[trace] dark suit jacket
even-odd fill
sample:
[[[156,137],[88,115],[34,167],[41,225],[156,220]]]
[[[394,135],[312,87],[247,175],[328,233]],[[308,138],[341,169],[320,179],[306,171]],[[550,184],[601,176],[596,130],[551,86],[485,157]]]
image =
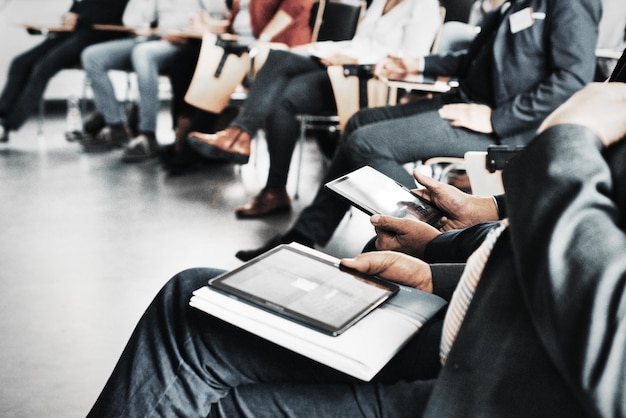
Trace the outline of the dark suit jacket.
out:
[[[614,82],[626,82],[626,49],[618,61],[614,70],[609,79],[609,81]]]
[[[531,140],[541,121],[559,105],[587,83],[593,80],[595,68],[595,51],[597,40],[597,30],[601,12],[600,0],[518,0],[512,4],[497,32],[493,49],[493,88],[495,104],[492,117],[493,128],[501,143],[509,145],[524,144]],[[481,31],[467,51],[443,56],[436,55],[425,57],[425,73],[456,76],[462,79],[493,27],[499,23],[500,8],[485,17]],[[533,25],[516,33],[512,33],[509,17],[512,13],[531,7],[536,17]]]
[[[626,142],[604,156],[599,142],[590,131],[575,125],[554,127],[535,139],[523,153],[510,162],[504,171],[504,182],[509,203],[510,227],[498,241],[489,260],[450,355],[435,384],[425,412],[426,417],[531,417],[626,416],[626,237],[623,227],[626,208],[624,178],[613,175],[624,171]],[[611,161],[611,167],[606,163],[605,156]],[[617,153],[623,158],[613,159]]]

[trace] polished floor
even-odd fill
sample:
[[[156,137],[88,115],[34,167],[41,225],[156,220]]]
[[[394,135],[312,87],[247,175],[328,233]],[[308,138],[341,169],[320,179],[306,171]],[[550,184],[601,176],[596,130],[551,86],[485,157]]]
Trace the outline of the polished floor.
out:
[[[264,140],[257,141],[257,159],[242,167],[222,165],[181,177],[166,176],[157,161],[134,164],[122,164],[119,152],[83,154],[78,145],[65,141],[63,134],[65,125],[63,112],[47,112],[43,135],[39,135],[35,118],[11,137],[10,143],[0,145],[0,335],[1,417],[83,417],[98,394],[139,317],[155,293],[167,279],[180,270],[194,266],[219,266],[227,269],[240,265],[234,254],[238,249],[256,247],[275,233],[284,230],[313,195],[324,167],[315,142],[308,141],[305,147],[301,198],[295,202],[293,213],[262,220],[238,221],[233,214],[233,208],[246,201],[263,186],[267,171],[267,154]],[[323,251],[342,257],[357,253],[372,232],[366,217],[355,211],[352,216],[346,218],[332,242]],[[164,144],[172,141],[169,113],[165,108],[159,118],[159,140]],[[295,188],[295,163],[289,186],[290,193]]]

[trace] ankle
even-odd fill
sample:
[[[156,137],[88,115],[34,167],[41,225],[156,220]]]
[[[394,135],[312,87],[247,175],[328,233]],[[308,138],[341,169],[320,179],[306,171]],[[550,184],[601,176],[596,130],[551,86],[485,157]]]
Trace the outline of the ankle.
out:
[[[241,141],[250,141],[252,137],[252,135],[246,130],[237,126],[230,126],[225,129],[225,133],[230,135],[234,138],[239,138],[236,140]]]

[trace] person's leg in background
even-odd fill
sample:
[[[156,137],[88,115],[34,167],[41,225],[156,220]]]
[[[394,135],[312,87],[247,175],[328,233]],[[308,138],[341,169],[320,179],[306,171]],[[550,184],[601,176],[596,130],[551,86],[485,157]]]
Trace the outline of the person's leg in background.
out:
[[[236,209],[235,214],[240,218],[256,218],[290,210],[291,202],[286,188],[293,152],[299,137],[300,125],[296,118],[297,114],[321,114],[335,111],[336,109],[332,88],[325,68],[311,71],[292,79],[287,85],[274,110],[266,120],[266,138],[270,160],[270,164],[266,187],[247,204]]]
[[[415,188],[414,179],[403,166],[403,163],[420,160],[432,156],[462,156],[465,150],[485,150],[488,145],[495,143],[495,139],[489,136],[451,127],[448,121],[442,120],[436,111],[443,104],[456,99],[448,96],[437,96],[432,100],[418,101],[404,105],[380,107],[360,110],[348,121],[342,139],[325,176],[312,202],[302,212],[289,230],[272,238],[264,245],[256,249],[239,251],[236,255],[239,259],[246,261],[279,244],[295,241],[308,246],[325,245],[329,242],[348,209],[350,205],[324,190],[324,184],[365,165],[371,165],[409,188]]]
[[[261,127],[266,118],[274,111],[286,87],[293,78],[311,71],[317,71],[325,67],[320,63],[309,57],[299,55],[291,52],[279,50],[272,50],[263,66],[256,76],[248,95],[242,111],[228,128],[213,135],[208,135],[197,132],[192,132],[189,139],[192,146],[199,152],[208,157],[220,158],[226,161],[231,161],[241,163],[247,163],[250,153],[250,143],[252,138]]]
[[[451,126],[449,121],[441,118],[438,113],[439,105],[435,102],[430,102],[437,106],[400,118],[359,125],[359,117],[366,120],[369,116],[367,110],[355,118],[356,127],[347,139],[348,151],[354,168],[369,165],[409,188],[416,188],[415,180],[411,173],[403,166],[407,163],[422,161],[434,157],[457,157],[462,158],[467,151],[486,151],[487,147],[498,143],[495,135],[485,134]],[[413,104],[406,105],[409,112]]]
[[[159,88],[159,80],[161,72],[166,72],[175,60],[176,56],[182,49],[183,45],[161,40],[156,40],[139,43],[131,51],[131,63],[137,77],[139,95],[138,104],[139,114],[138,135],[130,141],[123,154],[123,160],[132,162],[144,160],[158,156],[158,142],[156,136],[157,120],[160,109]]]
[[[441,104],[440,99],[417,104],[411,103],[407,105],[369,109],[357,113],[346,129],[347,136],[341,144],[335,159],[324,182],[329,181],[365,165],[369,165],[407,187],[411,189],[417,186],[411,173],[404,167],[405,163],[420,161],[437,156],[461,157],[469,150],[482,151],[497,141],[492,136],[451,127],[449,121],[440,118],[437,110]],[[306,207],[292,228],[301,235],[311,237],[316,244],[326,245],[331,238],[349,206],[330,194],[320,189],[312,204]]]
[[[172,104],[171,109],[174,127],[177,128],[180,118],[184,118],[189,120],[188,125],[196,108],[185,101],[185,96],[193,77],[198,59],[201,46],[201,41],[196,39],[189,39],[180,49],[177,54],[176,61],[176,65],[171,65],[167,72],[172,91]]]
[[[203,111],[186,102],[185,98],[195,71],[201,47],[201,40],[190,39],[181,49],[177,55],[176,65],[171,66],[167,73],[172,89],[172,114],[175,131],[175,139],[173,144],[166,145],[159,148],[159,156],[164,168],[171,174],[181,174],[192,170],[201,164],[204,160],[188,145],[187,136],[193,130],[211,133],[215,132],[213,127],[218,115]]]
[[[109,75],[109,70],[131,71],[130,53],[138,41],[134,38],[127,38],[93,45],[85,49],[81,56],[82,66],[89,78],[96,106],[104,118],[105,126],[94,136],[89,135],[80,143],[86,151],[95,151],[106,150],[122,146],[130,140],[130,131],[124,106],[118,101],[113,83]]]
[[[57,36],[51,35],[42,42],[29,50],[19,55],[13,59],[10,65],[5,85],[0,98],[0,127],[3,131],[0,137],[1,142],[7,142],[9,138],[9,131],[18,129],[9,122],[11,113],[15,108],[14,104],[19,101],[21,93],[25,90],[27,85],[30,80],[30,75],[38,62],[52,49],[66,38],[66,36]]]
[[[8,141],[8,132],[19,129],[27,119],[36,109],[44,93],[49,80],[60,71],[65,68],[70,68],[80,63],[80,54],[84,47],[97,40],[86,34],[79,32],[70,34],[58,34],[50,35],[45,41],[19,56],[12,62],[9,72],[7,83],[0,99],[0,123],[4,128],[4,135],[0,135],[4,142]]]

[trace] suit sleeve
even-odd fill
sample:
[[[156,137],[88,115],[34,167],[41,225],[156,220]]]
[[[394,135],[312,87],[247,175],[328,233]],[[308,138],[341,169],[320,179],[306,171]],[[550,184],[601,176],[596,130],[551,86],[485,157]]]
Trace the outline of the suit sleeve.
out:
[[[624,195],[624,177],[616,178],[605,160],[600,143],[586,128],[574,125],[564,125],[552,128],[534,139],[526,151],[511,161],[504,170],[504,180],[509,206],[511,240],[522,291],[535,327],[554,363],[581,398],[605,417],[626,416],[626,252],[626,238],[623,222],[625,212],[624,201],[615,197]],[[626,145],[623,141],[612,152],[624,153]],[[624,158],[616,160],[623,172]]]
[[[496,11],[492,11],[485,16],[480,26],[480,30],[469,46],[467,50],[452,51],[441,54],[435,54],[424,57],[424,73],[428,75],[457,77],[461,78],[465,73],[469,67],[469,63],[476,55],[483,45],[488,39],[488,35],[498,24],[498,15],[500,8]]]
[[[433,294],[437,295],[448,301],[449,301],[457,285],[466,264],[456,263],[441,263],[439,264],[430,264],[432,274],[433,286]]]
[[[465,263],[467,259],[480,245],[484,240],[490,230],[499,225],[499,222],[488,222],[475,225],[464,229],[447,231],[437,236],[428,243],[424,251],[424,260],[429,263]]]

